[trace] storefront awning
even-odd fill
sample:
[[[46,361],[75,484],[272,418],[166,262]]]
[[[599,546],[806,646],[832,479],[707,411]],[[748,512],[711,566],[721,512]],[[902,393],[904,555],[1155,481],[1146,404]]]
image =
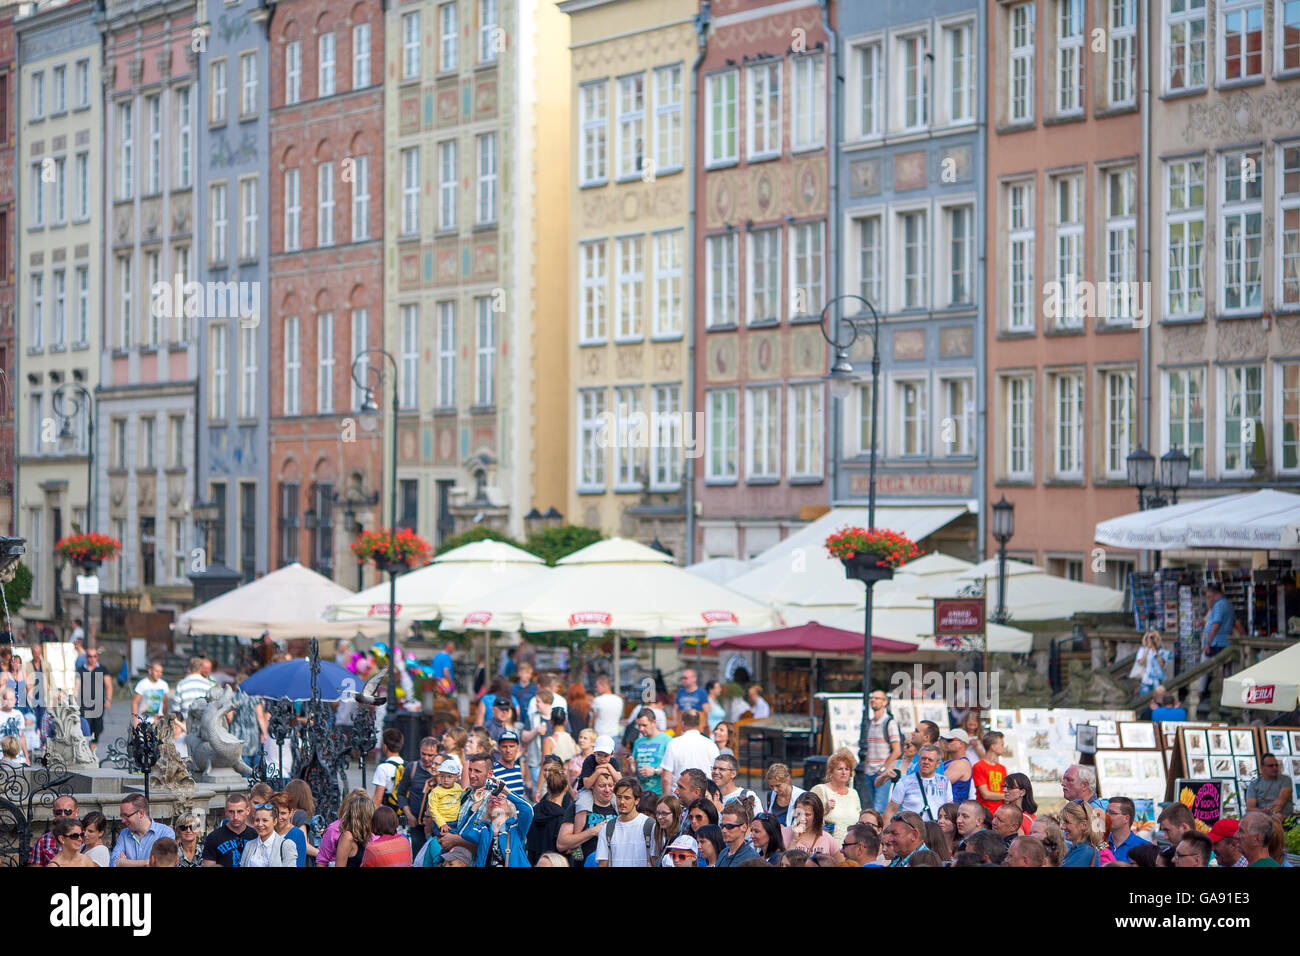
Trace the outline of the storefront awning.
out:
[[[1269,489],[1185,502],[1171,506],[1128,514],[1099,523],[1095,531],[1095,541],[1100,544],[1131,550],[1166,550],[1196,548],[1262,550],[1290,549],[1300,550],[1300,495]]]

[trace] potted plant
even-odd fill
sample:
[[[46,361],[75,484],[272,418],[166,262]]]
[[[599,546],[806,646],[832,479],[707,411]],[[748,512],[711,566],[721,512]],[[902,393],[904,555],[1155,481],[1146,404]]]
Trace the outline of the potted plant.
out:
[[[86,574],[94,573],[103,561],[112,559],[121,549],[120,541],[99,533],[79,533],[66,536],[56,543],[55,549],[56,553],[80,566]]]
[[[913,541],[901,533],[885,529],[866,529],[859,527],[845,527],[831,534],[824,542],[828,552],[844,564],[847,577],[867,582],[891,579],[895,568],[919,555],[919,549]]]
[[[372,562],[380,571],[401,573],[417,565],[428,563],[434,551],[429,543],[408,529],[398,529],[395,534],[388,528],[361,532],[350,548],[359,560]]]

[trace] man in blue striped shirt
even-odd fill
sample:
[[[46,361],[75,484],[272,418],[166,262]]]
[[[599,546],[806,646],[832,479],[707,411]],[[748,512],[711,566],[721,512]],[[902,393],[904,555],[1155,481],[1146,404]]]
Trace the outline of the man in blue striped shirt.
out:
[[[520,743],[518,734],[512,730],[507,730],[501,734],[497,742],[498,748],[493,765],[493,776],[505,783],[508,789],[518,797],[527,800],[527,795],[519,763]]]

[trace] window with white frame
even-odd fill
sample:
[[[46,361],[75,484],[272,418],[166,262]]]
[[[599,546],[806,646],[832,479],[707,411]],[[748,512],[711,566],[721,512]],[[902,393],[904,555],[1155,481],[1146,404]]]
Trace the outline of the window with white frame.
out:
[[[878,307],[883,306],[883,253],[881,216],[873,215],[855,219],[856,233],[858,245],[858,266],[859,294],[869,302]]]
[[[171,550],[171,557],[170,566],[172,582],[176,584],[184,584],[186,580],[186,573],[188,554],[185,543],[185,523],[183,518],[169,518],[169,538]]]
[[[1280,446],[1279,471],[1292,473],[1300,471],[1300,362],[1283,362],[1276,366],[1275,378],[1278,395],[1276,432]]]
[[[457,6],[455,2],[443,3],[439,8],[440,66],[441,72],[448,72],[458,69],[458,25]]]
[[[121,173],[119,183],[119,199],[131,199],[134,195],[134,138],[133,105],[130,101],[119,104],[118,109],[119,143],[119,163]]]
[[[257,94],[258,84],[256,52],[248,52],[240,54],[240,78],[241,82],[240,113],[241,118],[249,117],[256,113],[257,107]]]
[[[418,79],[420,75],[420,56],[421,52],[420,19],[419,10],[402,14],[402,80]]]
[[[1003,377],[1004,434],[1005,457],[1004,464],[1005,477],[1018,480],[1033,479],[1033,379],[1028,374]]]
[[[1056,111],[1058,115],[1070,115],[1083,112],[1083,73],[1082,69],[1084,25],[1083,0],[1058,0],[1056,22]]]
[[[25,204],[30,211],[30,226],[35,227],[42,227],[45,222],[45,185],[41,162],[31,163],[31,187],[30,200]]]
[[[335,207],[334,184],[334,165],[332,161],[325,161],[318,164],[317,242],[317,247],[327,247],[334,245],[334,213]]]
[[[290,105],[300,102],[301,98],[302,55],[300,41],[294,40],[286,44],[284,57],[285,69],[285,104]]]
[[[1084,322],[1078,306],[1078,283],[1083,279],[1083,182],[1081,174],[1053,177],[1054,258],[1056,291],[1060,305],[1057,326],[1063,328],[1080,328]]]
[[[318,414],[326,414],[334,411],[334,379],[335,363],[334,318],[333,312],[321,312],[317,318],[317,374],[316,409]]]
[[[169,450],[168,459],[170,468],[183,468],[185,464],[185,433],[186,415],[181,415],[169,416],[168,424],[169,432]]]
[[[225,59],[216,59],[209,66],[209,124],[214,125],[221,124],[226,121],[227,71],[227,64]]]
[[[928,54],[926,34],[920,33],[898,38],[896,42],[897,59],[901,73],[900,128],[905,131],[916,130],[926,127],[928,121]]]
[[[76,335],[73,342],[73,347],[83,347],[88,346],[89,326],[89,271],[87,266],[78,266],[75,271],[77,301],[76,306],[75,327]]]
[[[1206,0],[1164,0],[1163,21],[1163,61],[1165,65],[1165,92],[1175,92],[1203,88],[1206,82]]]
[[[654,168],[660,172],[680,168],[683,164],[683,137],[682,110],[683,90],[681,65],[676,64],[657,68],[653,72],[654,113],[653,118]]]
[[[151,249],[145,253],[146,275],[145,289],[148,302],[152,302],[161,277],[160,253]],[[161,341],[161,317],[156,314],[158,310],[150,307],[148,317],[145,323],[146,334],[144,344],[149,347],[156,347]],[[59,281],[62,277],[61,273],[55,273],[56,293],[60,292]],[[56,295],[56,307],[61,305]]]
[[[78,222],[89,218],[89,180],[90,176],[89,157],[88,152],[79,152],[74,159],[76,201],[76,210],[75,217]]]
[[[1219,22],[1219,43],[1221,70],[1220,79],[1228,82],[1261,78],[1263,74],[1263,38],[1264,0],[1221,0],[1218,4]]]
[[[1262,241],[1262,152],[1255,150],[1225,154],[1220,157],[1222,191],[1220,207],[1221,265],[1220,272],[1221,310],[1226,313],[1241,313],[1261,308],[1262,283],[1261,275]]]
[[[181,188],[190,186],[192,176],[193,154],[191,88],[187,86],[177,89],[176,94],[177,146],[176,148],[177,168],[177,183]]]
[[[1165,164],[1166,282],[1166,310],[1169,317],[1193,317],[1203,314],[1205,306],[1204,291],[1205,162],[1200,158],[1170,161]]]
[[[415,235],[419,228],[419,192],[420,188],[419,147],[409,147],[401,151],[402,202],[401,213],[401,235]]]
[[[458,161],[458,143],[453,139],[438,144],[439,195],[438,216],[438,230],[451,230],[457,228],[458,210],[458,188],[459,184]]]
[[[285,171],[284,186],[284,251],[295,251],[300,249],[301,237],[301,194],[300,169],[294,168]]]
[[[352,383],[352,410],[361,410],[367,396],[365,391],[357,382],[367,382],[370,359],[368,352],[369,346],[368,309],[353,309],[351,313],[351,362],[348,369],[348,376]],[[376,394],[372,397],[376,403],[382,401],[382,395]]]
[[[1262,397],[1263,367],[1259,365],[1231,366],[1223,369],[1222,436],[1223,475],[1242,475],[1252,471],[1255,458],[1255,443],[1263,441],[1262,414]]]
[[[969,456],[974,454],[975,420],[974,379],[969,376],[940,378],[939,385],[942,416],[940,423],[938,454],[948,456]]]
[[[239,416],[244,419],[256,418],[257,413],[257,388],[258,380],[257,339],[257,327],[247,326],[241,323],[239,335],[240,341],[241,367],[240,399]]]
[[[1136,194],[1137,180],[1136,167],[1129,166],[1104,171],[1106,191],[1106,269],[1107,295],[1105,317],[1109,323],[1129,323],[1135,318],[1139,305],[1147,305],[1138,301],[1136,258]]]
[[[476,220],[478,224],[496,223],[497,218],[497,141],[495,131],[476,136],[477,160],[477,187]]]
[[[1082,373],[1058,373],[1050,377],[1053,408],[1053,429],[1052,469],[1055,477],[1061,479],[1080,479],[1083,473],[1084,433],[1084,382]]]
[[[31,604],[37,607],[43,606],[43,586],[42,579],[46,576],[42,571],[42,561],[44,548],[43,529],[43,509],[38,507],[28,509],[28,541],[31,554],[29,561],[35,572],[32,576],[31,595]],[[38,397],[36,427],[33,432],[39,442],[40,435],[39,418],[40,406]],[[125,562],[120,560],[116,562],[121,567]],[[39,453],[40,449],[36,447],[33,452]]]
[[[751,160],[769,158],[780,154],[782,142],[781,125],[782,106],[781,99],[781,82],[783,59],[751,65],[746,72],[746,126],[747,134],[746,155]]]
[[[605,240],[581,243],[579,247],[580,292],[579,313],[580,343],[604,342],[607,338],[606,288],[608,279],[607,266],[607,245]]]
[[[781,277],[781,228],[775,227],[752,231],[747,238],[747,272],[748,304],[746,319],[749,324],[779,320],[781,316],[780,303]]]
[[[718,327],[735,325],[738,320],[737,238],[734,232],[705,237],[706,267],[706,327]]]
[[[444,301],[437,304],[438,315],[437,344],[438,363],[437,404],[439,408],[456,408],[456,367],[457,359],[456,304],[451,301]]]
[[[181,276],[183,282],[188,283],[194,279],[191,265],[190,246],[177,246],[175,250],[176,262],[175,274]],[[184,310],[179,310],[176,316],[175,342],[179,344],[188,343],[190,334],[189,319],[185,314]]]
[[[706,394],[706,430],[707,442],[705,478],[707,482],[734,482],[739,474],[738,390],[734,388],[709,390]]]
[[[369,23],[362,23],[354,26],[352,33],[352,56],[353,60],[352,83],[352,89],[361,89],[370,85],[371,79],[371,27]]]
[[[854,54],[858,71],[857,136],[864,138],[877,135],[882,131],[882,107],[883,67],[880,42],[876,41],[863,44],[854,48]]]
[[[776,479],[780,477],[780,387],[775,387],[746,388],[746,419],[745,426],[746,478],[751,479]]]
[[[578,464],[578,490],[591,491],[602,491],[606,483],[607,454],[601,438],[606,427],[605,416],[606,392],[603,388],[578,390],[579,431]]]
[[[405,304],[400,307],[401,348],[400,399],[401,408],[416,409],[418,400],[419,371],[419,307],[415,304]]]
[[[495,62],[498,48],[503,48],[499,39],[497,0],[478,0],[479,18],[479,63],[486,63]]]
[[[607,179],[608,97],[608,80],[602,80],[581,85],[579,95],[581,150],[581,168],[580,185],[586,185],[603,182]]]
[[[283,415],[293,416],[300,414],[301,364],[301,352],[300,321],[298,316],[286,316],[283,323],[284,378],[283,391]]]
[[[1110,107],[1134,105],[1136,101],[1136,65],[1137,0],[1108,0],[1109,22],[1107,61],[1107,87]]]
[[[119,349],[130,349],[134,344],[133,279],[133,262],[130,254],[117,257],[120,284],[119,291]]]
[[[791,239],[790,283],[791,287],[790,316],[806,316],[820,314],[825,298],[825,282],[824,222],[798,223],[790,227]]]
[[[53,322],[52,347],[56,349],[62,349],[66,347],[67,324],[66,319],[66,271],[61,269],[53,271]],[[157,253],[151,253],[156,260]]]
[[[224,420],[226,416],[228,380],[228,326],[222,323],[210,325],[209,353],[210,357],[209,418],[213,420]]]
[[[67,215],[67,180],[65,172],[66,168],[66,158],[61,156],[54,159],[54,213],[53,218],[54,224],[59,225],[66,223]]]
[[[482,407],[495,405],[495,368],[496,346],[494,316],[492,309],[493,301],[491,297],[480,297],[475,299],[476,313],[476,355],[475,378],[475,405]]]
[[[1275,5],[1277,53],[1275,57],[1275,72],[1287,72],[1300,69],[1300,5],[1292,0]]]
[[[975,68],[976,60],[973,47],[974,24],[964,23],[943,28],[943,52],[945,57],[946,81],[946,110],[948,123],[972,122],[975,116]]]
[[[75,62],[74,80],[76,89],[76,108],[87,108],[90,102],[89,85],[89,58]]]
[[[44,454],[42,398],[40,392],[30,392],[28,396],[28,418],[30,441],[29,452],[34,455]]]
[[[335,70],[335,35],[331,32],[318,36],[318,74],[317,97],[325,97],[334,95],[336,75]]]
[[[61,65],[54,68],[51,75],[52,96],[51,115],[63,114],[67,109],[67,98],[66,65]]]
[[[643,335],[642,319],[644,312],[644,286],[645,280],[644,237],[636,236],[615,239],[615,273],[616,277],[615,296],[615,340],[640,339]]]
[[[1280,224],[1280,242],[1276,242],[1277,300],[1282,307],[1291,309],[1300,308],[1300,145],[1292,144],[1279,147],[1277,196],[1279,205],[1277,220]]]
[[[1127,458],[1135,446],[1137,423],[1135,372],[1128,370],[1103,372],[1104,381],[1105,449],[1105,476],[1110,479],[1125,478],[1127,474]]]
[[[45,117],[45,72],[37,70],[30,73],[30,118],[34,121]]]
[[[821,147],[825,143],[826,85],[826,64],[824,55],[819,53],[796,56],[791,61],[793,96],[791,119],[791,135],[792,149],[796,151]],[[778,134],[776,146],[780,150],[780,138]]]
[[[820,383],[789,386],[789,443],[788,472],[791,479],[821,479],[824,474],[823,437],[825,433],[824,412],[824,386]]]
[[[904,309],[925,309],[929,303],[927,274],[928,254],[928,237],[927,218],[925,210],[910,210],[897,214],[898,241],[900,250],[899,263],[899,279],[900,307]]]
[[[353,169],[351,222],[352,242],[363,241],[369,238],[369,221],[370,199],[368,169],[368,156],[354,156]]]
[[[241,219],[240,246],[240,260],[248,260],[257,258],[258,214],[257,179],[253,177],[242,180],[239,185],[240,191]]]
[[[1201,368],[1169,369],[1163,375],[1165,406],[1165,451],[1179,448],[1190,460],[1190,473],[1196,475],[1205,475],[1205,369]]]
[[[974,208],[970,205],[949,206],[944,210],[947,252],[947,304],[951,306],[972,304],[974,300],[975,270],[975,231]]]
[[[1035,8],[1033,3],[1024,3],[1011,8],[1009,15],[1009,45],[1010,63],[1008,88],[1009,102],[1009,118],[1011,123],[1031,122],[1034,116],[1035,26]]]
[[[653,273],[654,278],[652,316],[652,335],[657,338],[681,336],[684,328],[683,283],[683,229],[656,233],[652,238],[654,254]]]
[[[905,457],[925,456],[928,452],[928,380],[923,378],[908,379],[900,378],[894,381],[892,400],[897,416],[894,422],[897,438],[892,444],[897,455]]]
[[[738,119],[737,112],[738,70],[732,69],[707,76],[705,83],[706,99],[705,108],[706,130],[706,165],[735,161],[738,157]]]
[[[161,98],[157,94],[146,98],[146,116],[148,127],[148,151],[147,164],[148,190],[150,194],[158,193],[162,187],[162,137]]]
[[[615,420],[618,424],[615,458],[615,490],[639,490],[641,482],[638,473],[640,445],[649,441],[648,428],[640,387],[617,387],[614,391],[615,404],[613,409]]]
[[[227,186],[224,182],[211,185],[209,195],[210,238],[209,255],[211,264],[224,263],[228,257],[228,235]]]
[[[1035,234],[1033,192],[1032,182],[1007,184],[1008,260],[1008,313],[1007,328],[1012,331],[1032,331],[1034,327],[1034,287],[1033,267]]]

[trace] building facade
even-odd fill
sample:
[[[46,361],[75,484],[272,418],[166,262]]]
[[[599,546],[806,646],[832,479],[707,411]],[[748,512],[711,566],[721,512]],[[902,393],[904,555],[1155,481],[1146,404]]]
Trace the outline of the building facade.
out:
[[[1050,573],[1123,588],[1134,565],[1133,555],[1093,553],[1096,522],[1133,509],[1134,497],[1126,483],[1127,457],[1140,441],[1144,315],[1150,306],[1140,287],[1139,238],[1146,227],[1143,204],[1140,36],[1136,0],[1041,0],[1008,4],[989,0],[986,47],[989,66],[986,297],[987,501],[1005,498],[1015,506],[1016,529],[1008,554],[1044,566]],[[987,537],[988,554],[997,549]]]
[[[386,177],[384,125],[386,22],[382,3],[371,0],[343,12],[320,0],[277,2],[271,33],[269,215],[271,222],[270,365],[276,387],[271,390],[270,462],[274,483],[270,514],[274,567],[300,562],[354,589],[362,585],[361,570],[347,549],[359,527],[379,527],[384,473],[380,431],[375,416],[359,413],[365,394],[352,380],[355,357],[382,346],[384,204]],[[372,380],[380,365],[371,355],[371,372],[357,371],[362,381]]]
[[[20,411],[16,420],[17,488],[15,507],[19,532],[27,541],[27,563],[33,574],[33,592],[22,613],[28,620],[51,621],[68,618],[72,572],[53,555],[56,541],[75,530],[111,530],[93,520],[92,493],[102,515],[107,498],[99,481],[91,489],[90,428],[96,406],[86,398],[96,392],[102,371],[101,318],[104,221],[103,188],[101,43],[90,0],[28,9],[14,21],[17,35],[17,156],[22,159],[13,176],[21,177],[14,256],[17,364],[13,396]],[[123,561],[107,563],[104,572],[112,576]],[[100,437],[104,418],[95,419],[95,436]]]
[[[15,534],[14,515],[15,448],[14,443],[14,404],[16,384],[15,316],[14,311],[15,291],[14,258],[17,230],[14,177],[16,170],[17,109],[16,36],[13,7],[0,12],[0,371],[3,375],[0,385],[0,522],[5,534]]]

